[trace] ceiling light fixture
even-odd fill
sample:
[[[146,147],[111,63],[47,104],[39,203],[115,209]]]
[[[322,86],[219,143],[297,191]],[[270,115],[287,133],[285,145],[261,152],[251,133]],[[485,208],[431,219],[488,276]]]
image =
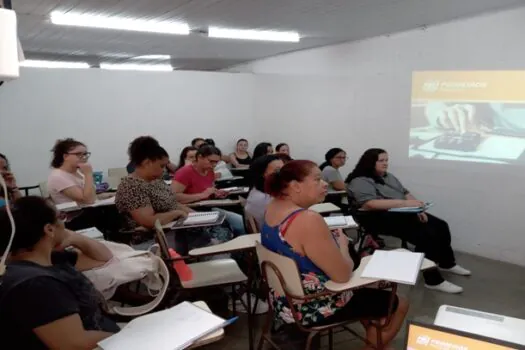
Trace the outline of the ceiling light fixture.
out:
[[[101,63],[100,66],[101,69],[114,70],[123,70],[146,71],[172,71],[175,69],[171,65],[163,64],[154,65],[140,64],[121,64],[105,63]]]
[[[36,60],[26,60],[22,62],[21,61],[20,66],[24,67],[41,68],[57,68],[78,69],[83,69],[90,68],[90,65],[86,62],[74,62],[58,61]]]
[[[169,34],[188,35],[190,31],[189,25],[185,23],[136,19],[119,17],[87,14],[61,13],[56,11],[51,13],[51,23],[58,25],[62,25],[86,27],[107,29],[111,29],[133,31]]]
[[[144,55],[132,57],[132,59],[139,60],[167,60],[171,59],[171,56],[169,55],[153,54],[151,55]]]
[[[208,36],[212,38],[225,38],[230,39],[253,40],[267,41],[290,42],[300,42],[300,37],[299,33],[295,32],[267,31],[234,29],[215,27],[208,27]]]

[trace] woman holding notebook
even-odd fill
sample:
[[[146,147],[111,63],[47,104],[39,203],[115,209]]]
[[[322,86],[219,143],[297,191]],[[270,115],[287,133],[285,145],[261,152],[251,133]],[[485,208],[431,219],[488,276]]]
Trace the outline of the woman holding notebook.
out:
[[[368,150],[362,155],[353,172],[349,174],[346,180],[349,193],[355,207],[363,212],[359,220],[367,231],[398,237],[415,245],[416,251],[425,253],[425,257],[435,262],[441,270],[458,275],[469,276],[471,272],[456,264],[454,253],[451,246],[451,235],[448,224],[443,220],[423,211],[419,213],[409,213],[389,212],[390,209],[408,207],[424,207],[425,203],[415,198],[394,175],[388,172],[388,155],[385,150],[374,148]],[[437,269],[432,269],[424,272],[425,286],[430,289],[450,293],[462,293],[462,288],[445,280]]]
[[[331,233],[321,214],[306,209],[315,204],[322,202],[327,193],[327,184],[322,179],[321,171],[314,162],[303,160],[296,160],[288,163],[268,178],[265,185],[266,193],[274,197],[267,207],[261,232],[262,243],[267,249],[293,259],[297,264],[301,276],[304,292],[310,294],[326,292],[325,283],[330,280],[340,283],[345,283],[351,278],[354,265],[348,249],[349,242],[345,235]],[[294,323],[290,307],[294,307],[300,315],[301,322],[306,326],[315,326],[348,320],[363,319],[362,323],[366,330],[367,339],[374,345],[377,341],[376,329],[367,322],[373,320],[384,321],[389,312],[391,293],[383,290],[365,288],[352,292],[346,292],[331,295],[295,306],[290,306],[283,295],[274,294],[274,310],[278,323]],[[408,301],[396,295],[392,307],[393,312],[391,322],[382,334],[383,344],[388,344],[399,331],[408,310]]]
[[[128,152],[131,160],[136,166],[134,172],[122,180],[117,190],[115,202],[118,211],[124,215],[126,228],[131,230],[140,226],[152,229],[157,219],[163,225],[186,217],[193,210],[177,202],[175,195],[170,188],[161,178],[165,167],[169,161],[168,154],[153,137],[139,137],[130,144]],[[231,233],[228,229],[202,228],[193,228],[191,234],[183,235],[187,242],[183,245],[177,246],[177,250],[182,250],[205,246],[210,244],[224,242],[231,238]],[[134,242],[138,248],[147,248],[152,242],[152,236],[146,234],[134,235]]]

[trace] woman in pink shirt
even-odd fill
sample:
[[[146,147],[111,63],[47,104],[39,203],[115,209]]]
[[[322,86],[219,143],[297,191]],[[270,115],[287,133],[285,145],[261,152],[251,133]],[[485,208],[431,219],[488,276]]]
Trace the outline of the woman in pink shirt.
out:
[[[52,200],[56,204],[66,203],[74,201],[80,204],[93,204],[96,199],[96,191],[93,176],[93,170],[88,161],[91,154],[84,144],[71,138],[58,140],[53,149],[53,158],[51,164],[52,170],[48,178],[47,187]]]
[[[211,197],[218,198],[224,198],[227,196],[226,192],[215,188],[215,174],[214,169],[221,159],[221,151],[212,145],[204,145],[197,149],[196,158],[194,162],[183,167],[176,172],[171,185],[178,201],[184,204],[205,200]],[[226,218],[236,236],[245,234],[246,232],[244,225],[244,221],[241,215],[220,209],[215,208],[213,209],[221,211],[226,214]]]

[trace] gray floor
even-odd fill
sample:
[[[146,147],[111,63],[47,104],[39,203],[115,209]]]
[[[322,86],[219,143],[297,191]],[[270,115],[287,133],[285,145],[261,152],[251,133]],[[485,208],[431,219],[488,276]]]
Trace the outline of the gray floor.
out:
[[[417,286],[411,288],[404,286],[400,286],[400,293],[408,298],[411,304],[408,319],[431,323],[439,306],[445,304],[475,309],[525,319],[525,268],[458,252],[457,257],[458,263],[473,271],[473,276],[468,278],[457,276],[445,276],[448,280],[464,287],[464,293],[459,295],[450,295],[425,289],[421,278]],[[247,328],[247,318],[241,318],[236,324],[227,328],[225,338],[219,342],[201,349],[211,350],[216,349],[242,350],[248,349]],[[334,350],[362,349],[362,343],[353,341],[351,336],[341,332],[334,337]],[[403,328],[392,345],[396,349],[403,349],[405,332]],[[258,318],[256,340],[258,341],[262,324],[262,318]]]

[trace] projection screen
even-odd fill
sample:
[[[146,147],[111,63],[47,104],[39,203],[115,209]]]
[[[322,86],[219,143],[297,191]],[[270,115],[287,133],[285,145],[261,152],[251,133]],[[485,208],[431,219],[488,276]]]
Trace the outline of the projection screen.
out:
[[[419,158],[507,164],[525,164],[525,71],[413,71],[409,154],[409,158]]]

